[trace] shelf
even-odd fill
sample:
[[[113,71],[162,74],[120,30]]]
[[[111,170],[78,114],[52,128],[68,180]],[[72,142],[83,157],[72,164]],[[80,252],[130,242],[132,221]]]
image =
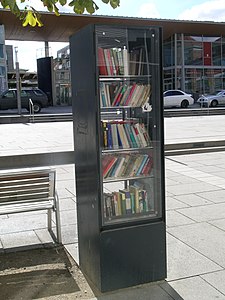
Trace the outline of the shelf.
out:
[[[143,81],[152,77],[152,75],[114,75],[116,76],[108,75],[99,75],[99,81],[112,81],[112,82],[116,81],[120,81],[137,80],[139,83],[139,81]]]
[[[145,219],[148,219],[150,214],[151,217],[155,217],[157,216],[157,212],[153,211],[146,211],[148,212],[136,213],[131,213],[122,215],[114,216],[107,216],[106,219],[107,219],[106,224],[108,221],[111,225],[112,221],[114,223],[118,222],[117,223],[121,222],[121,219],[126,219],[126,222],[133,222],[133,219],[138,220],[142,222],[144,218]]]
[[[154,148],[151,146],[146,146],[148,147],[138,148],[134,148],[118,149],[103,149],[102,152],[103,156],[105,154],[117,153],[132,152],[140,153],[141,152],[146,152],[146,154],[148,150],[152,150]]]
[[[103,179],[103,183],[115,182],[122,181],[135,180],[140,179],[153,178],[153,175],[149,174],[151,175],[140,176],[128,177],[126,178],[122,177],[118,178],[120,177],[116,178],[115,177],[113,178],[107,178]]]

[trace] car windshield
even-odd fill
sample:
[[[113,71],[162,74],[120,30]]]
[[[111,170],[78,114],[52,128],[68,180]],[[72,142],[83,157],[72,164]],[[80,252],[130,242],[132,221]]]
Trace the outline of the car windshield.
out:
[[[224,91],[222,91],[216,94],[219,96],[220,96],[224,94]]]

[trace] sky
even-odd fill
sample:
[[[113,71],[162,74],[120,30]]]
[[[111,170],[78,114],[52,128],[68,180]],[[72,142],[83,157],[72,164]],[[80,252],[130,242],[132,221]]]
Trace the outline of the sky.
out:
[[[121,16],[130,17],[151,18],[185,20],[225,22],[225,0],[211,0],[207,1],[203,0],[184,0],[186,1],[177,0],[120,0],[120,7],[115,9],[111,8],[109,4],[105,4],[100,0],[94,0],[99,7],[99,9],[94,15]],[[6,41],[6,45],[12,45],[17,48],[19,64],[20,68],[29,70],[30,71],[36,71],[36,59],[44,56],[44,42],[32,42]],[[50,49],[50,55],[55,58],[57,54],[57,51],[67,45],[66,43],[49,43]],[[40,11],[44,11],[41,1],[35,0],[25,1],[25,2],[21,8],[28,4]],[[60,7],[60,12],[73,13],[72,9],[68,7]]]

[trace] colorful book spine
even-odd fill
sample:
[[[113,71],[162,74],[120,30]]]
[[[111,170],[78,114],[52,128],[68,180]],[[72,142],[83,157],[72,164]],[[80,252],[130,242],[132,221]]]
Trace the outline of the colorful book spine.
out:
[[[104,52],[103,48],[98,48],[98,60],[99,74],[102,75],[106,75],[108,74],[107,70],[106,65],[104,54]]]

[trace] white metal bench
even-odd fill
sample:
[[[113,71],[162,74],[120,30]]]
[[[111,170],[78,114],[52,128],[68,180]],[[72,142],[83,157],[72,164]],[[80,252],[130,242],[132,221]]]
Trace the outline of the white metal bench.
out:
[[[43,210],[47,210],[48,214],[47,221],[49,232],[55,242],[60,243],[62,242],[61,235],[60,217],[59,210],[59,199],[55,188],[56,172],[54,169],[39,169],[20,170],[14,171],[0,172],[0,215],[3,215],[33,211]],[[55,212],[56,228],[56,234],[54,234],[52,227],[52,212]]]

